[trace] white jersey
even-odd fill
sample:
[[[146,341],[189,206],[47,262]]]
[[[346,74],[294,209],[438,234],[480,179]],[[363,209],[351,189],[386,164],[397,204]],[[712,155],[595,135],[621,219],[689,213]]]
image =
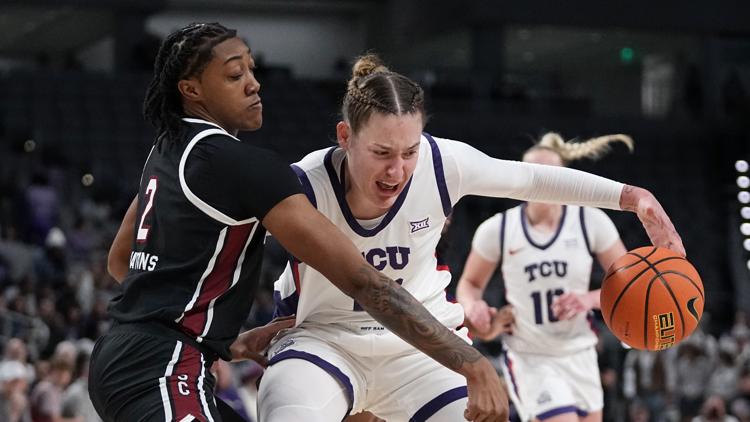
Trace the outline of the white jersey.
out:
[[[438,270],[434,253],[447,216],[460,198],[469,194],[530,200],[540,197],[556,202],[576,202],[618,209],[621,189],[623,185],[600,177],[565,168],[516,162],[492,158],[465,143],[433,137],[425,133],[421,137],[418,161],[413,175],[389,211],[379,219],[368,221],[356,221],[345,199],[344,151],[337,147],[312,152],[293,166],[311,203],[350,238],[370,264],[405,288],[448,328],[454,329],[463,323],[464,315],[462,306],[446,301],[444,290],[450,282],[450,272]],[[296,325],[342,328],[333,332],[338,341],[346,342],[348,350],[370,355],[410,349],[407,343],[388,331],[316,270],[292,258],[275,286],[276,315],[296,314]]]
[[[564,205],[558,229],[553,234],[537,232],[528,222],[523,204],[487,220],[477,229],[472,246],[473,250],[489,261],[499,262],[506,290],[506,299],[515,309],[515,327],[512,335],[506,335],[503,339],[507,347],[516,352],[525,353],[564,355],[596,345],[597,337],[590,324],[590,314],[582,313],[569,320],[559,321],[554,316],[550,306],[556,297],[566,292],[588,293],[593,259],[592,255],[603,251],[612,246],[619,236],[614,224],[604,212],[598,209]]]
[[[337,146],[311,153],[293,166],[301,180],[306,193],[315,206],[350,238],[365,258],[372,266],[400,284],[419,301],[439,320],[449,328],[455,328],[463,323],[463,310],[461,306],[447,301],[444,290],[451,280],[450,271],[438,271],[435,251],[444,224],[453,204],[449,193],[438,142],[427,135],[422,137],[417,165],[413,175],[392,207],[383,217],[374,221],[359,221],[354,218],[345,199],[343,161],[346,153]],[[295,312],[297,324],[337,324],[353,333],[380,335],[389,333],[357,304],[312,267],[293,260],[275,284],[277,299],[277,312],[284,313]]]

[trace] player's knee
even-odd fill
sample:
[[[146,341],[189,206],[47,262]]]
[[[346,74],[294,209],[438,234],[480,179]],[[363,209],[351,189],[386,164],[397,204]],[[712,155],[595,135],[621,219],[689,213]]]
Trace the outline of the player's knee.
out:
[[[324,370],[309,362],[298,359],[289,359],[276,363],[267,370],[262,379],[259,392],[259,413],[263,422],[278,422],[300,420],[316,422],[317,421],[342,420],[349,407],[349,401],[345,388],[334,378]]]
[[[269,409],[267,413],[260,413],[260,422],[284,422],[295,421],[318,422],[327,422],[340,420],[344,418],[345,409],[340,413],[336,415],[332,415],[328,413],[324,413],[318,408],[310,408],[306,406],[288,405]]]
[[[468,398],[462,398],[447,404],[438,410],[431,416],[427,420],[427,422],[451,422],[464,420],[464,412],[467,407],[468,402]]]

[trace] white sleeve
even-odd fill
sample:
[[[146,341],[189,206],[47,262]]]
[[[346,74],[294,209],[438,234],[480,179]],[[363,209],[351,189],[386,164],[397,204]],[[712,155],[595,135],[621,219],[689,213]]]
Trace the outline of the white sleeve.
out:
[[[503,214],[498,214],[486,220],[477,228],[472,241],[472,251],[476,252],[484,259],[491,262],[499,262],[501,257],[500,244],[500,229],[503,217]]]
[[[592,253],[599,253],[608,249],[620,238],[619,233],[611,219],[607,216],[605,212],[599,209],[584,207],[584,218],[587,235],[589,240]]]
[[[620,210],[619,201],[621,192],[624,185],[618,182],[578,170],[561,167],[527,163],[493,158],[463,142],[435,138],[443,155],[446,177],[454,183],[448,186],[454,203],[465,195],[476,195],[492,197],[504,197],[527,201],[577,205]]]

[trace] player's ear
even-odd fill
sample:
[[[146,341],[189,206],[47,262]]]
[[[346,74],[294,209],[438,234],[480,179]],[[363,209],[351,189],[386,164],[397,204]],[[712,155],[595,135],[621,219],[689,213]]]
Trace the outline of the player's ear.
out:
[[[194,79],[183,79],[178,82],[177,86],[180,93],[185,99],[192,101],[197,101],[201,99],[202,93],[200,85],[198,81]]]
[[[344,121],[339,121],[336,126],[337,139],[340,147],[344,149],[344,150],[348,149],[350,141],[351,135],[351,129],[348,123]]]

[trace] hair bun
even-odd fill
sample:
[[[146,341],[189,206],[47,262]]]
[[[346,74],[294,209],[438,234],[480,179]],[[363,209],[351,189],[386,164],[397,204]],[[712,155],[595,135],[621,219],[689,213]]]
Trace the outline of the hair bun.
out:
[[[368,54],[358,58],[354,64],[352,70],[352,78],[364,77],[374,73],[382,73],[389,72],[389,69],[385,66],[380,58],[375,54]]]

